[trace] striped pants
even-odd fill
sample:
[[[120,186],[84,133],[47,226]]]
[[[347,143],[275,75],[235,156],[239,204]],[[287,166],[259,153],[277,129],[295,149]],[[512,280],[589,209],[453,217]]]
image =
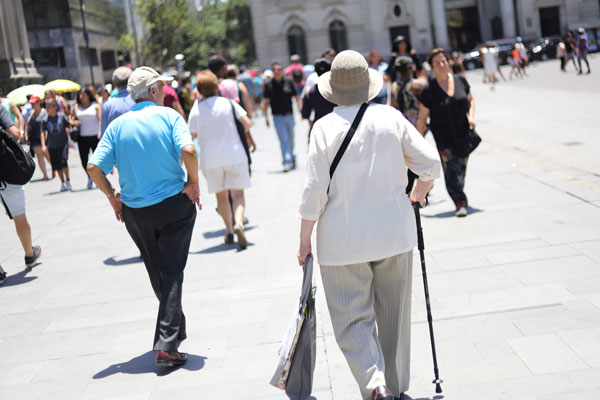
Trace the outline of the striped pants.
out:
[[[410,375],[411,296],[412,288],[412,251],[372,262],[340,266],[321,266],[321,274],[328,306],[337,343],[342,351],[359,386],[363,399],[369,399],[374,388],[386,384],[395,397],[408,390]]]

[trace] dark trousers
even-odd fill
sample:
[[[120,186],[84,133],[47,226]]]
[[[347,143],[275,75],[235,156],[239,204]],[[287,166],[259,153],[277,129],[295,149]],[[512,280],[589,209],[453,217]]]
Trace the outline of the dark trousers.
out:
[[[157,204],[142,208],[131,208],[124,205],[122,212],[127,230],[140,251],[148,273],[154,292],[160,303],[158,313],[154,339],[154,350],[173,352],[177,351],[178,342],[186,339],[186,324],[181,302],[182,294],[183,272],[187,261],[193,228],[196,216],[196,210],[194,205],[185,194],[180,193]]]
[[[451,149],[444,149],[439,151],[444,172],[445,182],[448,193],[454,202],[457,209],[461,207],[468,207],[468,202],[464,190],[466,171],[468,161],[468,157],[464,158],[455,156]]]
[[[78,146],[80,157],[83,167],[87,175],[87,169],[88,159],[90,151],[94,152],[100,140],[96,136],[84,137],[80,136],[77,142]],[[88,176],[89,179],[89,173]]]

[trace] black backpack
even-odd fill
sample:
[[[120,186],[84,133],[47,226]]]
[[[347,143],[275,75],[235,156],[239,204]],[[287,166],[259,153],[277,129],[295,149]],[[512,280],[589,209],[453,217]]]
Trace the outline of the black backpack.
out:
[[[4,129],[0,129],[0,182],[5,182],[9,184],[22,185],[26,184],[31,178],[35,170],[35,164],[33,158],[25,152],[21,145],[9,134]]]
[[[303,79],[303,73],[301,70],[297,69],[296,69],[292,71],[292,77],[295,83],[301,83]]]

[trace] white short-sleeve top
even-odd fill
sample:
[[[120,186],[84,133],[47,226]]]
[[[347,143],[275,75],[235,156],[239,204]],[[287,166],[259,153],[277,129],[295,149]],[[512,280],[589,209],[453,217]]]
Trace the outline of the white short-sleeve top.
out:
[[[402,115],[398,110],[386,105],[372,105],[368,107],[349,146],[340,161],[330,183],[329,168],[359,109],[359,105],[346,107],[336,107],[333,112],[317,121],[313,127],[310,140],[306,181],[299,212],[300,218],[317,221],[317,254],[320,265],[346,265],[379,260],[411,250],[416,244],[416,231],[414,213],[405,191],[408,182],[407,166],[424,181],[431,180],[440,176],[440,160],[437,152]],[[331,182],[329,194],[326,189]]]
[[[87,108],[83,108],[82,106],[78,105],[76,109],[76,115],[77,119],[81,121],[80,136],[84,137],[88,137],[97,136],[100,131],[100,120],[99,120],[96,108],[96,102],[92,102]]]
[[[213,96],[194,103],[189,115],[188,124],[189,129],[192,134],[197,134],[197,141],[200,148],[200,154],[199,165],[200,169],[209,169],[247,162],[247,157],[235,124],[232,106],[235,110],[235,118],[240,119],[248,113],[236,102],[220,96]]]

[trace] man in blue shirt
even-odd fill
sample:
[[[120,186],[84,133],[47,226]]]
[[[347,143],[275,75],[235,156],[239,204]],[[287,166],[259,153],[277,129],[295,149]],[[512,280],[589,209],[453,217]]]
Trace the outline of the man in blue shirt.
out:
[[[153,349],[157,351],[157,365],[170,367],[184,364],[187,360],[186,355],[177,351],[178,343],[186,338],[186,326],[181,304],[183,273],[187,260],[196,213],[195,204],[201,209],[201,199],[198,184],[198,159],[185,119],[174,110],[163,106],[164,94],[162,87],[165,79],[150,67],[139,67],[131,74],[127,88],[136,105],[109,125],[87,167],[89,173],[99,189],[106,195],[115,213],[117,220],[125,223],[127,230],[141,252],[154,291],[160,303],[156,325]],[[119,171],[120,194],[112,185],[106,177],[116,163]],[[185,165],[187,177],[180,163],[181,157]]]
[[[116,118],[130,110],[134,103],[127,90],[128,80],[132,72],[130,68],[126,67],[118,67],[113,73],[113,84],[118,90],[118,94],[114,97],[109,98],[102,106],[101,121],[101,134],[103,135],[110,123]]]

